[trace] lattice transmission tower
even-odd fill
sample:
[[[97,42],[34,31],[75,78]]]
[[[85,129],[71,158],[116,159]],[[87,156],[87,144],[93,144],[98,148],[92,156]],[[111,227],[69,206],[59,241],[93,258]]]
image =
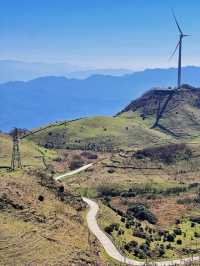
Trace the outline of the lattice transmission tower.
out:
[[[11,162],[11,169],[14,170],[18,168],[22,168],[21,158],[20,154],[19,143],[18,132],[17,128],[14,128],[13,133],[12,131],[13,143],[12,157]]]

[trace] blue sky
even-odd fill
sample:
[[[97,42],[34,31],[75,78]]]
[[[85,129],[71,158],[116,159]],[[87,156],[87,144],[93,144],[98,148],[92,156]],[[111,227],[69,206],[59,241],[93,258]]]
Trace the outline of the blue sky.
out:
[[[200,65],[200,18],[199,14],[200,10],[200,1],[196,0],[182,0],[131,0],[2,0],[0,11],[0,59],[13,59],[26,61],[43,62],[69,62],[76,65],[91,67],[102,68],[106,67],[139,69],[155,67],[165,67],[176,66],[177,57],[170,61],[168,59],[170,54],[176,45],[178,38],[178,32],[173,20],[171,13],[171,8],[173,7],[184,32],[192,35],[191,37],[185,38],[183,46],[183,65]]]

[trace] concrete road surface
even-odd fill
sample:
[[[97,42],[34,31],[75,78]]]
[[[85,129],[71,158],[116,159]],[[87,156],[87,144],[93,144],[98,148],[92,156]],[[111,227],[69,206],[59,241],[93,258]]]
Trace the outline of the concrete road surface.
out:
[[[96,218],[99,208],[98,204],[94,201],[90,199],[84,197],[82,198],[89,206],[89,210],[87,216],[87,222],[89,230],[96,236],[109,256],[118,261],[121,262],[125,263],[129,265],[142,266],[147,265],[158,266],[162,266],[183,265],[188,265],[193,261],[199,261],[199,266],[200,264],[200,256],[194,257],[192,261],[192,258],[179,259],[168,261],[157,262],[145,264],[144,262],[140,262],[126,257],[121,254],[109,238],[100,228],[98,225]]]

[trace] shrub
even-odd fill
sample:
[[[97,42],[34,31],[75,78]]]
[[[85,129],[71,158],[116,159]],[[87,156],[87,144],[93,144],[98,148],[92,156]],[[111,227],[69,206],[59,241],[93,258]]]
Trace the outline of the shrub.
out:
[[[38,198],[39,201],[44,201],[44,196],[43,195],[39,195]]]
[[[147,239],[150,237],[144,232],[138,230],[134,230],[133,232],[133,236],[140,238]]]
[[[97,193],[98,191],[99,196],[111,196],[111,197],[115,196],[119,196],[121,192],[117,187],[109,185],[102,185],[97,188]]]
[[[159,236],[163,236],[165,233],[165,231],[160,229],[159,232]]]
[[[139,259],[145,259],[146,257],[145,253],[141,250],[140,249],[138,255]]]
[[[192,228],[196,226],[194,222],[192,222],[191,225]]]
[[[136,152],[135,157],[139,159],[142,159],[146,157],[150,158],[152,160],[160,161],[167,164],[171,164],[175,162],[178,159],[188,159],[191,157],[192,153],[191,149],[186,145],[182,143],[183,144],[171,144],[165,145],[158,147],[153,147],[140,150]]]
[[[188,198],[182,198],[184,199],[179,199],[177,200],[177,204],[181,204],[185,205],[188,204],[192,204],[194,201],[194,199]]]
[[[136,250],[135,249],[138,245],[137,241],[133,240],[124,245],[124,248],[129,252]]]
[[[108,173],[112,174],[113,173],[116,171],[112,168],[110,169],[108,169]]]
[[[115,230],[118,231],[119,229],[119,224],[115,223],[111,224],[110,225],[105,227],[104,230],[106,233],[111,234],[113,234],[111,233]]]
[[[122,211],[118,209],[116,210],[118,211],[116,211],[119,216],[123,216],[124,215],[123,211]]]
[[[165,254],[165,250],[164,247],[159,247],[158,250],[160,258],[161,257]]]
[[[136,192],[130,191],[126,192],[121,193],[121,195],[119,196],[127,198],[130,197],[136,197]]]
[[[98,158],[98,155],[94,153],[87,151],[85,151],[81,153],[81,157],[82,156],[88,159],[92,159],[93,160]]]
[[[174,234],[178,235],[182,235],[182,230],[179,228],[175,228],[174,230]]]
[[[174,186],[176,187],[172,187],[167,189],[163,192],[164,195],[168,195],[173,194],[178,195],[179,193],[186,192],[188,188],[184,186]]]
[[[183,240],[179,239],[176,241],[178,245],[182,245],[182,241]]]
[[[125,223],[123,222],[125,222],[125,217],[121,217],[121,222]]]
[[[194,223],[196,223],[200,224],[200,216],[196,217],[192,217],[190,220]]]
[[[144,243],[140,245],[140,249],[144,251],[146,253],[149,249],[149,245],[148,245],[145,243]]]
[[[200,233],[195,232],[194,235],[194,237],[199,238],[200,238]]]
[[[106,226],[104,229],[105,232],[111,235],[113,231],[113,228],[109,227],[111,226]]]
[[[84,165],[84,162],[80,156],[74,156],[73,160],[71,161],[69,166],[70,170],[74,170],[78,168],[79,168]]]
[[[171,249],[171,244],[167,244],[166,247],[166,249]]]
[[[143,221],[145,220],[152,224],[155,224],[157,221],[157,219],[154,214],[147,209],[143,204],[139,204],[137,203],[132,205],[128,208],[127,213],[127,215],[129,215],[134,217],[138,219]]]
[[[131,226],[129,223],[126,223],[125,226],[128,230]]]
[[[110,196],[106,196],[105,195],[104,200],[105,203],[109,203],[111,201],[111,197]]]
[[[120,229],[118,232],[118,235],[123,235],[124,234],[124,230]]]
[[[170,242],[174,242],[175,238],[176,237],[172,234],[168,234],[166,238],[167,241]]]

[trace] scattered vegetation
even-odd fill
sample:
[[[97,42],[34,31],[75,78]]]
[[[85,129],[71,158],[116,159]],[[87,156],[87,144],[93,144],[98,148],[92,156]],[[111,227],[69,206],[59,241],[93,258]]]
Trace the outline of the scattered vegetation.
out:
[[[132,204],[132,205],[128,207],[127,212],[127,216],[134,217],[140,220],[145,221],[145,220],[152,224],[154,224],[158,221],[157,220],[154,214],[147,209],[147,207],[142,204],[138,203],[134,204]]]
[[[178,144],[170,144],[162,146],[156,147],[146,148],[142,150],[140,150],[135,153],[135,157],[138,159],[142,159],[147,157],[155,161],[160,161],[166,164],[170,164],[174,163],[178,160],[188,160],[190,159],[192,155],[192,151],[191,150],[186,144],[182,143]]]

